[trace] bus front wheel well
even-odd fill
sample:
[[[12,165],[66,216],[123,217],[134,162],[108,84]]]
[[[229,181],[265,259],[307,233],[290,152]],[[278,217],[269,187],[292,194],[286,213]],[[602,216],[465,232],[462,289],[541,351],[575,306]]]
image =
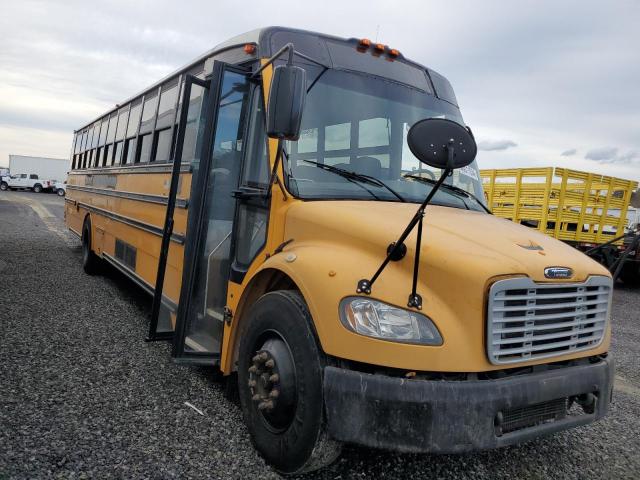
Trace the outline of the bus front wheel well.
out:
[[[280,270],[274,269],[266,269],[259,272],[249,283],[245,289],[245,293],[239,303],[234,316],[236,323],[231,339],[232,355],[230,365],[224,370],[230,372],[235,370],[238,357],[238,353],[241,337],[247,328],[246,315],[254,303],[263,295],[270,292],[280,290],[290,290],[301,291],[294,281],[285,273]]]

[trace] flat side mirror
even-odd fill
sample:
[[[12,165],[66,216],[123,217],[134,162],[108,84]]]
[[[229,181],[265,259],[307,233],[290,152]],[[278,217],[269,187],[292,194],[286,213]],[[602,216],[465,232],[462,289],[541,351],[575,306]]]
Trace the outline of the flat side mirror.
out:
[[[477,146],[475,140],[469,131],[458,123],[450,120],[437,118],[431,118],[417,121],[409,130],[407,137],[408,146],[415,157],[420,161],[432,167],[442,169],[455,169],[464,167],[473,162],[477,153]]]
[[[303,68],[292,65],[280,65],[274,68],[269,97],[267,116],[267,135],[271,138],[290,140],[298,140],[306,96],[306,72]]]

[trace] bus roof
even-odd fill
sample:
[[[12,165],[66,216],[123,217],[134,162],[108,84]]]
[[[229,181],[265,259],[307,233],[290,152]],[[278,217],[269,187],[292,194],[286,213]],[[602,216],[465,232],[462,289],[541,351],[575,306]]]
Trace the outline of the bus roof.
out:
[[[178,69],[136,94],[117,104],[111,109],[103,113],[73,132],[76,133],[90,127],[97,121],[115,112],[121,107],[140,98],[148,92],[156,90],[162,85],[176,79],[182,74],[196,68],[200,65],[205,66],[206,62],[229,51],[241,49],[247,44],[254,44],[257,48],[254,54],[244,54],[236,59],[246,61],[259,58],[269,58],[287,43],[293,43],[297,51],[330,67],[360,71],[366,71],[376,64],[375,70],[366,72],[422,88],[444,100],[457,106],[457,100],[447,79],[433,70],[405,58],[401,53],[397,52],[393,63],[406,66],[402,72],[396,72],[390,67],[389,62],[365,62],[353,55],[360,40],[356,37],[348,39],[310,31],[276,26],[271,26],[253,30],[231,38],[221,43],[184,66]],[[418,70],[425,73],[424,85],[415,85],[415,81],[420,81],[419,75],[415,77]],[[393,73],[400,74],[400,78],[393,78]],[[347,53],[345,47],[350,47]]]

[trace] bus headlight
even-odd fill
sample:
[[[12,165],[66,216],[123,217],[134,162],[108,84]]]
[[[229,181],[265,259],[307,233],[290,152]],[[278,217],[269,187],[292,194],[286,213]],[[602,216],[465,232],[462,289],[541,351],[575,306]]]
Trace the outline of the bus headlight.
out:
[[[417,312],[403,309],[375,300],[364,297],[345,297],[340,304],[340,320],[347,329],[359,334],[384,340],[407,343],[430,345],[440,345],[444,342],[438,330],[429,318]]]

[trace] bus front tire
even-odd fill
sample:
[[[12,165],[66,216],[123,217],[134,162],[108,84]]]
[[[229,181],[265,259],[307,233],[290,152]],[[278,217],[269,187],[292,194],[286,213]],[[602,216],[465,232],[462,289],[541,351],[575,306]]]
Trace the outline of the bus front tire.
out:
[[[255,447],[279,472],[286,474],[298,474],[316,470],[332,463],[341,453],[341,443],[331,439],[327,436],[324,409],[322,377],[325,358],[316,341],[310,313],[301,295],[295,291],[277,291],[265,294],[256,302],[248,313],[248,327],[241,339],[238,362],[238,389],[243,414]]]
[[[82,238],[82,267],[87,275],[94,275],[100,272],[100,259],[95,255],[91,249],[91,225],[90,220],[86,220],[83,227]]]

